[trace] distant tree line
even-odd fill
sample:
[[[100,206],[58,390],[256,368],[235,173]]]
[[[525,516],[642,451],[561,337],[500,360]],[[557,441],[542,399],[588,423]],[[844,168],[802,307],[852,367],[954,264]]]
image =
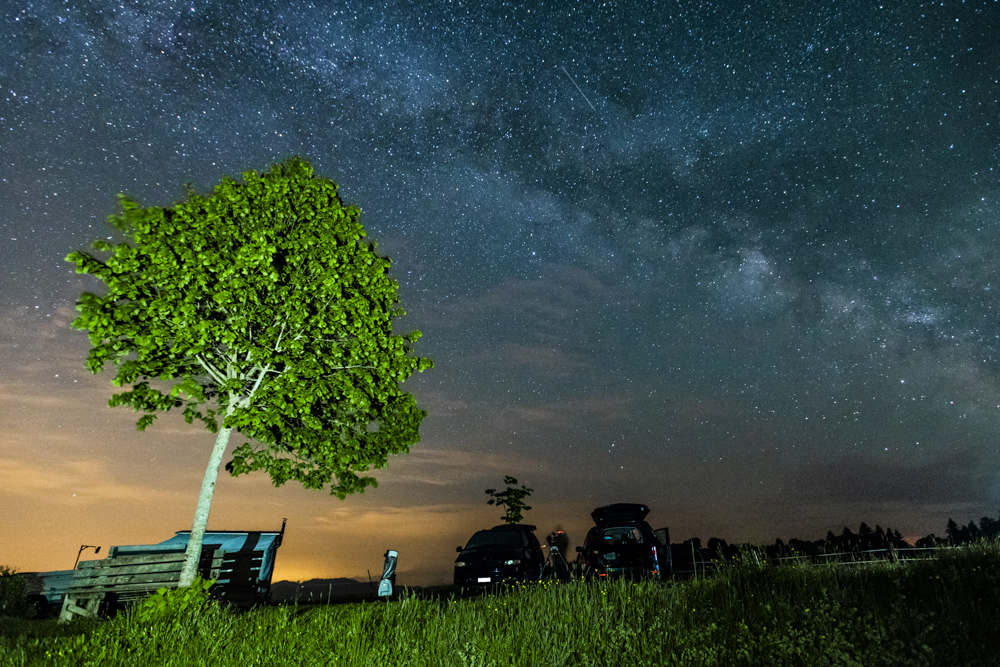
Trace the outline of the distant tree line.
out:
[[[706,563],[728,561],[738,558],[742,552],[762,553],[769,560],[798,556],[814,558],[832,554],[859,555],[865,552],[961,545],[983,539],[1000,538],[1000,519],[982,517],[977,525],[975,521],[970,521],[968,525],[961,526],[949,518],[946,529],[946,537],[938,537],[932,533],[911,544],[904,540],[900,532],[877,524],[874,529],[863,521],[856,532],[845,526],[839,534],[828,531],[825,538],[813,541],[792,538],[786,542],[777,538],[773,544],[762,547],[749,544],[730,544],[718,537],[711,537],[704,547],[700,538],[695,537],[678,544],[670,545],[676,561]]]
[[[767,559],[772,559],[799,556],[815,557],[835,553],[845,554],[879,550],[907,548],[911,547],[898,531],[878,525],[873,529],[863,521],[856,533],[846,526],[839,535],[829,531],[824,539],[811,541],[792,538],[786,542],[777,538],[773,544],[762,548]],[[713,537],[707,541],[707,546],[703,547],[700,538],[693,538],[673,547],[675,552],[685,555],[689,552],[694,553],[695,560],[718,561],[727,561],[737,558],[741,552],[752,547],[759,552],[760,547],[748,544],[729,544],[724,539]]]
[[[920,547],[929,547],[967,544],[982,539],[1000,538],[1000,520],[987,517],[982,517],[978,526],[974,521],[970,521],[968,525],[960,526],[950,517],[946,527],[946,537],[942,538],[932,533],[918,540],[915,546]]]

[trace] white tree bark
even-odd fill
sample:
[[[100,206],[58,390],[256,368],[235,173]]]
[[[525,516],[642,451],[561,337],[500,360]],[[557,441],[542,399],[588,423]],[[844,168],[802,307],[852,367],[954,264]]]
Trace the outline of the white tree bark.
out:
[[[232,430],[223,426],[219,430],[204,476],[195,513],[191,532],[185,554],[185,559],[180,576],[178,587],[189,587],[197,576],[204,535],[206,531],[212,498],[222,461]],[[225,415],[227,419],[237,406],[236,398],[231,396]]]

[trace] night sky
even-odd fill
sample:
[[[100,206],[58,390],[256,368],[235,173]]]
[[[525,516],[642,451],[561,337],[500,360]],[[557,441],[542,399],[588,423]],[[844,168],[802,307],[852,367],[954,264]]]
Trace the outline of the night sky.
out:
[[[362,210],[362,223],[392,261],[404,309],[399,328],[424,332],[416,349],[436,366],[404,384],[427,411],[420,444],[378,473],[379,487],[345,500],[290,485],[276,490],[265,475],[219,479],[209,526],[216,529],[275,529],[289,519],[274,578],[358,577],[380,570],[385,549],[398,549],[401,584],[449,582],[457,544],[501,519],[483,491],[511,475],[534,489],[526,519],[544,536],[559,524],[580,545],[595,507],[613,502],[647,502],[653,527],[668,526],[675,541],[695,536],[766,542],[779,538],[817,539],[864,521],[917,537],[1000,511],[1000,2],[983,2],[549,2],[543,3],[401,2],[372,7],[346,2],[254,1],[13,0],[0,7],[0,308],[0,563],[27,571],[69,569],[80,545],[153,544],[189,527],[213,435],[170,414],[141,434],[129,409],[108,407],[112,375],[86,372],[87,335],[69,328],[78,294],[102,287],[63,258],[109,232],[104,221],[122,191],[151,206],[178,202],[187,182],[206,192],[220,180],[300,154]]]

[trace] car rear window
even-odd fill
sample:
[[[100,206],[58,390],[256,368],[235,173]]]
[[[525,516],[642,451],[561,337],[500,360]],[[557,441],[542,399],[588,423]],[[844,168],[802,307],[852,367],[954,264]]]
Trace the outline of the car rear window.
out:
[[[633,544],[642,544],[643,540],[642,533],[637,527],[616,527],[606,528],[601,531],[604,545],[611,545],[615,546]]]
[[[521,533],[514,531],[480,531],[473,535],[470,539],[465,548],[467,549],[488,546],[499,546],[520,547],[523,545]]]

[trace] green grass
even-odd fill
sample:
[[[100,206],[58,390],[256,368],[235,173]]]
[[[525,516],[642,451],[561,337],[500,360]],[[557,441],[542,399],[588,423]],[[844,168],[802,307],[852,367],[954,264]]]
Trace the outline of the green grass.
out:
[[[933,560],[894,566],[880,563],[849,566],[733,566],[708,579],[672,584],[616,582],[527,585],[503,594],[461,599],[435,599],[409,596],[397,601],[323,606],[278,606],[238,614],[214,606],[155,623],[139,623],[133,614],[123,614],[109,622],[76,626],[57,626],[49,622],[25,622],[20,629],[0,632],[0,665],[203,665],[248,667],[252,665],[426,665],[430,666],[741,665],[1000,665],[995,645],[1000,624],[1000,544],[992,541],[944,551]]]

